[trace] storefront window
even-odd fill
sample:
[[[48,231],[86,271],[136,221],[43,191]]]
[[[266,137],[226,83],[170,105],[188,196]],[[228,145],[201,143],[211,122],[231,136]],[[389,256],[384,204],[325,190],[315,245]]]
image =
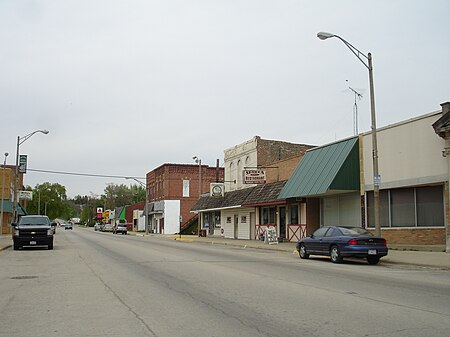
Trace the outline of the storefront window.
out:
[[[389,199],[387,190],[383,190],[379,192],[380,202],[380,219],[381,227],[390,227],[389,214]],[[367,203],[368,223],[368,227],[374,227],[375,220],[374,219],[374,204],[373,191],[367,192]]]
[[[414,193],[414,189],[396,189],[396,190],[390,190],[392,222],[392,227],[410,227],[415,226],[415,212]]]
[[[298,205],[291,205],[293,206],[289,206],[289,224],[299,224],[298,209]]]
[[[380,219],[382,227],[427,227],[434,226],[440,227],[444,226],[443,186],[426,186],[426,187],[408,188],[385,190],[380,191]],[[373,191],[367,192],[367,204],[368,226],[374,228],[374,206]]]
[[[266,207],[261,209],[261,214],[262,224],[275,224],[275,207]]]
[[[432,226],[444,226],[444,214],[443,195],[443,191],[442,186],[431,186],[427,187],[416,188],[417,207],[417,225],[425,227]]]
[[[204,213],[203,221],[204,221],[203,225],[205,228],[209,228],[210,222],[210,217],[209,213]]]
[[[221,218],[220,211],[216,211],[214,214],[214,224],[216,228],[220,228],[221,226]]]

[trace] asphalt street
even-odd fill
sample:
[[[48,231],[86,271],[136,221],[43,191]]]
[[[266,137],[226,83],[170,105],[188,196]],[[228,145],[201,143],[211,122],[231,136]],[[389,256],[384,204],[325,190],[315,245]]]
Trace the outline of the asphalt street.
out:
[[[61,231],[56,234],[54,251],[36,248],[18,251],[7,249],[0,253],[1,284],[0,291],[0,336],[258,336],[448,336],[450,312],[450,271],[433,268],[407,267],[387,263],[374,266],[354,261],[336,265],[325,259],[300,260],[292,251],[257,249],[253,247],[206,243],[201,245],[188,239],[180,240],[158,237],[123,236],[77,228],[72,231]]]

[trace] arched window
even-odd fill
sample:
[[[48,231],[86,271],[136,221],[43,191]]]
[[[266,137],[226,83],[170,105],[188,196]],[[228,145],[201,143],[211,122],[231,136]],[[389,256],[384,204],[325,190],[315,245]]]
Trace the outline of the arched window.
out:
[[[236,175],[236,179],[237,186],[239,189],[242,185],[242,169],[241,160],[238,160],[237,165]]]

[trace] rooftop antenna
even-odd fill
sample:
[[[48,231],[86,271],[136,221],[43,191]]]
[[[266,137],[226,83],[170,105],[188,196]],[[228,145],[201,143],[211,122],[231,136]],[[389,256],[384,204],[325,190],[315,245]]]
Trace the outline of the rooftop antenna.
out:
[[[355,136],[358,135],[358,111],[357,100],[361,100],[363,96],[358,92],[354,89],[349,86],[349,88],[354,94],[353,116],[354,128],[354,134]],[[345,81],[348,82],[348,80]]]

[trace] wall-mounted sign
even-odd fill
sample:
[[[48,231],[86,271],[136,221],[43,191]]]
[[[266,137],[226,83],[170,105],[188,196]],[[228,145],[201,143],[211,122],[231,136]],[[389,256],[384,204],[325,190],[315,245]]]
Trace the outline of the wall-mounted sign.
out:
[[[246,184],[265,184],[266,182],[266,175],[264,170],[258,169],[249,169],[243,171],[243,183]]]
[[[210,196],[219,197],[223,197],[224,195],[224,184],[222,183],[211,183],[210,186]]]
[[[19,191],[18,196],[19,200],[32,200],[33,198],[33,196],[32,191]]]
[[[19,158],[19,163],[18,172],[21,173],[25,174],[27,169],[27,155],[20,155]]]

